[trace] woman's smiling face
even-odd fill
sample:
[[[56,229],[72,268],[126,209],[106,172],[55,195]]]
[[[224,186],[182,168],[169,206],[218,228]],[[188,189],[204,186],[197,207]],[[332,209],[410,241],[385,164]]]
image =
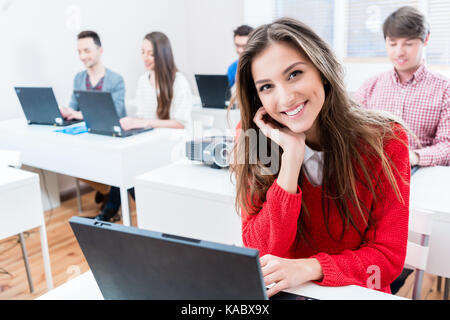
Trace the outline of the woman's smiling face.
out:
[[[260,100],[269,115],[275,120],[288,128],[295,133],[303,132],[307,134],[311,129],[316,133],[316,120],[325,100],[325,90],[319,71],[300,51],[285,43],[281,42],[277,42],[270,45],[253,59],[251,67],[251,71]]]

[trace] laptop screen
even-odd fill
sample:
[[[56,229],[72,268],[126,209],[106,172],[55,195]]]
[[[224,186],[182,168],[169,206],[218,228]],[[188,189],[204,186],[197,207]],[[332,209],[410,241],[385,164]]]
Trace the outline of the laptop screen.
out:
[[[14,87],[15,91],[17,95],[24,113],[29,123],[42,124],[62,124],[63,120],[52,88],[48,87]]]
[[[170,299],[191,300],[195,299],[210,300],[237,300],[241,299],[258,300],[267,299],[259,262],[258,250],[233,246],[164,234],[156,232],[78,217],[72,217],[69,222],[92,272],[105,299]]]
[[[198,89],[202,104],[203,107],[208,108],[216,108],[223,109],[227,108],[227,103],[231,96],[229,87],[228,83],[228,79],[226,75],[204,75],[196,74],[195,76]]]
[[[114,103],[110,92],[88,91],[74,91],[79,106],[89,131],[96,132],[101,132],[121,135],[122,130]]]

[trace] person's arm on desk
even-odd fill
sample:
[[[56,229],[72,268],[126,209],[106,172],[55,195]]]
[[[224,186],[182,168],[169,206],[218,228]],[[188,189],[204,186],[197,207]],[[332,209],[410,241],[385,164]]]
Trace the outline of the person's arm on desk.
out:
[[[60,107],[60,112],[64,119],[71,120],[77,119],[78,120],[83,120],[83,116],[81,111],[76,111],[70,108],[66,107]]]
[[[418,160],[417,165],[422,167],[437,166],[445,166],[450,165],[450,98],[448,93],[444,102],[441,110],[439,122],[435,130],[435,134],[429,146],[413,150],[418,156]]]
[[[309,281],[320,281],[323,277],[323,271],[321,266],[317,259],[312,258],[308,259],[287,259],[267,254],[260,259],[261,266],[265,284],[267,286],[274,283],[276,284],[267,291],[268,298],[279,292],[286,289],[298,286]]]
[[[254,118],[255,123],[265,135],[273,140],[284,150],[281,161],[281,167],[278,177],[267,196],[267,201],[257,216],[253,218],[253,222],[246,225],[247,230],[244,234],[245,243],[255,245],[261,249],[260,254],[268,252],[283,252],[283,248],[287,248],[285,240],[291,241],[295,238],[299,208],[301,201],[301,191],[298,185],[298,179],[303,161],[305,149],[305,133],[293,133],[289,128],[276,128],[274,123],[267,120],[265,107],[261,107],[257,112]],[[321,280],[323,276],[321,264],[315,259],[287,259],[265,253],[260,260],[265,285],[275,284],[266,292],[269,297],[283,290],[297,286],[309,281]],[[287,237],[277,236],[277,229],[267,225],[268,233],[274,241],[270,241],[264,244],[254,238],[252,233],[248,229],[257,230],[259,224],[267,221],[267,215],[273,215],[273,210],[275,206],[279,207],[278,213],[280,214],[279,221],[286,225],[290,225],[289,232],[286,227],[283,231],[284,235],[291,234]],[[281,195],[282,201],[272,201],[272,193],[276,200]]]
[[[409,151],[410,157],[410,164],[412,167],[418,165],[419,161],[419,156],[415,151],[411,150]]]
[[[124,130],[128,130],[142,128],[170,128],[183,129],[184,127],[182,124],[175,120],[170,120],[148,119],[144,119],[132,117],[126,117],[121,119],[120,120],[120,124]]]

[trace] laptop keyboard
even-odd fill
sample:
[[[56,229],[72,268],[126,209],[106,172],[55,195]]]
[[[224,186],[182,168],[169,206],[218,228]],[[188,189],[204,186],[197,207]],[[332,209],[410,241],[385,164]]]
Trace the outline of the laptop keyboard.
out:
[[[276,294],[269,298],[269,300],[318,300],[316,299],[300,295],[290,293],[282,291]]]
[[[62,124],[62,125],[66,126],[82,122],[82,120],[78,120],[74,119],[75,120],[64,120]]]

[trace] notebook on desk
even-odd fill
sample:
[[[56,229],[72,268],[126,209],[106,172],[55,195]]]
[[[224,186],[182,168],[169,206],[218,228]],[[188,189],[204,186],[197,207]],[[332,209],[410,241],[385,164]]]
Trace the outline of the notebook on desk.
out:
[[[81,122],[83,120],[68,120],[64,119],[59,109],[57,101],[52,88],[48,87],[14,87],[15,90],[24,113],[27,120],[28,124],[51,125],[58,126],[66,126]]]
[[[226,75],[204,75],[196,74],[195,77],[201,101],[203,109],[204,108],[226,109],[228,107],[231,94],[230,89],[228,83],[228,79]]]
[[[69,222],[98,285],[105,299],[127,299],[140,300],[144,299],[215,300],[263,300],[267,298],[257,250],[176,236],[79,217],[72,217]],[[310,298],[283,292],[276,298],[306,300]]]
[[[126,137],[152,130],[154,128],[148,128],[125,130],[121,127],[119,117],[110,92],[92,91],[81,91],[75,90],[74,93],[81,111],[89,133],[118,137]]]

